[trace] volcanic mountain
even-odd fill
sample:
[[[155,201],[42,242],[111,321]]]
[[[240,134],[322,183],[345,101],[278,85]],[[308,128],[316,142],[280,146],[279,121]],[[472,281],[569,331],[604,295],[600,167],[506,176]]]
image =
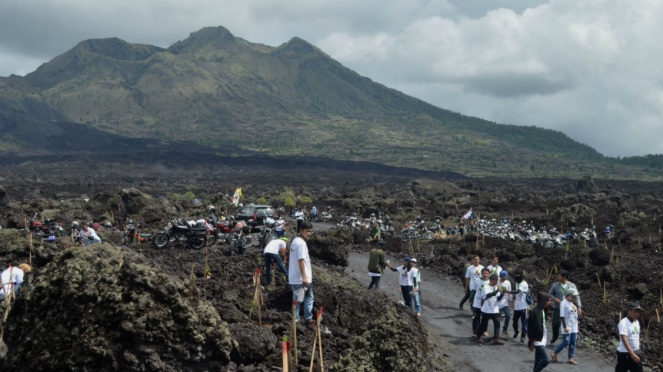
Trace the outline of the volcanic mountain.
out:
[[[533,127],[503,125],[441,109],[375,82],[348,69],[308,42],[296,37],[277,47],[253,43],[234,36],[222,26],[201,29],[166,49],[154,46],[128,43],[118,38],[86,40],[24,77],[0,78],[0,151],[75,150],[80,147],[94,149],[96,141],[104,137],[138,139],[164,144],[186,141],[205,147],[265,154],[326,157],[342,160],[359,160],[431,170],[452,170],[474,176],[537,176],[556,177],[590,173],[632,176],[631,168],[611,163],[589,146],[576,142],[561,132]],[[85,145],[67,140],[73,124],[76,131],[91,132]]]

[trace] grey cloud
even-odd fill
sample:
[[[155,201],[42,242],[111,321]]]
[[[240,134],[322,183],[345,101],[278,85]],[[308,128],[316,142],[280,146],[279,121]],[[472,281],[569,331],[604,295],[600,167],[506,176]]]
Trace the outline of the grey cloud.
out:
[[[535,75],[511,73],[501,73],[499,74],[490,74],[480,75],[465,79],[458,82],[464,87],[465,91],[480,94],[508,98],[535,95],[549,95],[558,93],[564,90],[573,88],[574,84],[569,81],[556,81],[546,76],[540,75]]]

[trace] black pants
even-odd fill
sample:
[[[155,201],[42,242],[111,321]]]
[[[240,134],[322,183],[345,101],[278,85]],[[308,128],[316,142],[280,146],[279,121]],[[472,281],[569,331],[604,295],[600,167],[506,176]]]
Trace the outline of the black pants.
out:
[[[473,328],[473,334],[478,335],[477,333],[481,323],[481,319],[482,313],[480,308],[476,308],[474,307],[472,308],[474,316],[472,324]]]
[[[494,329],[494,339],[499,339],[500,317],[500,313],[494,313],[496,314],[481,312],[481,322],[479,328],[477,332],[477,338],[481,338],[483,333],[487,331],[488,327],[488,323],[492,318]]]
[[[552,338],[550,342],[550,343],[554,343],[559,337],[560,330],[561,324],[560,310],[559,306],[554,308],[553,309],[552,334]]]
[[[516,310],[514,311],[513,320],[513,328],[515,332],[514,336],[519,333],[519,319],[522,326],[523,332],[521,335],[521,339],[525,339],[525,331],[526,325],[525,327],[526,317],[526,310]]]
[[[296,232],[299,233],[300,231],[300,227],[304,220],[302,219],[297,219],[296,222]]]
[[[377,289],[379,289],[381,276],[371,276],[371,282],[368,287],[368,289],[372,289],[370,288],[374,287]]]
[[[468,290],[463,298],[460,303],[460,307],[463,307],[464,303],[469,299],[470,299],[471,295],[473,291]],[[472,303],[470,300],[470,304]]]
[[[630,357],[629,353],[617,352],[617,364],[614,372],[628,372],[626,371],[635,372],[642,372],[643,370],[642,357],[640,363],[635,363]]]

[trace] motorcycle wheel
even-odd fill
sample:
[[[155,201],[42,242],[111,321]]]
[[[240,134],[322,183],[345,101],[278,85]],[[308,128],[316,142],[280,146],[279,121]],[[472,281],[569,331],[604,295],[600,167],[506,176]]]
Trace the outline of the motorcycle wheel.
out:
[[[189,242],[192,248],[196,250],[200,250],[200,249],[204,248],[207,242],[207,238],[206,234],[199,233],[191,237]]]
[[[155,234],[153,238],[153,244],[158,248],[162,249],[167,247],[170,242],[170,237],[166,234],[162,232]]]
[[[553,242],[551,242],[549,241],[545,243],[545,248],[553,248],[554,246]]]
[[[208,237],[208,245],[211,246],[215,244],[217,239],[216,235],[214,234],[210,234]]]
[[[430,232],[426,232],[424,236],[425,240],[432,240],[434,238],[434,234],[433,233],[429,231]]]

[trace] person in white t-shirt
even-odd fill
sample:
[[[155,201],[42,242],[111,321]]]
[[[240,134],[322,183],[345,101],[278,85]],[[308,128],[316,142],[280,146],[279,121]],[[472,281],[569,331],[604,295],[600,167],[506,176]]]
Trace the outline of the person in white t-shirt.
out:
[[[493,257],[491,260],[491,264],[487,267],[490,271],[491,275],[494,274],[498,275],[499,276],[502,271],[502,267],[500,266],[499,265],[499,258],[497,257]]]
[[[299,233],[301,229],[301,226],[304,221],[304,213],[301,209],[297,209],[294,216],[295,216],[297,225],[296,228],[296,232]]]
[[[473,313],[474,317],[472,322],[473,336],[472,337],[476,338],[479,327],[480,327],[482,314],[481,310],[482,306],[482,301],[483,299],[481,294],[484,287],[488,285],[489,281],[490,273],[486,267],[481,270],[481,277],[474,280],[473,283],[472,288],[475,292],[475,294],[472,305]]]
[[[502,331],[502,336],[509,337],[507,331],[509,323],[511,318],[510,309],[510,302],[511,283],[508,279],[508,272],[504,270],[500,272],[500,278],[498,284],[500,288],[500,292],[504,294],[501,300],[498,304],[499,311],[505,315],[505,319]]]
[[[81,244],[87,246],[93,244],[101,243],[101,239],[99,237],[96,233],[94,229],[89,228],[87,223],[84,222],[80,224],[81,231],[80,229],[79,236]]]
[[[304,302],[304,315],[306,327],[313,330],[315,329],[315,325],[312,312],[314,299],[312,287],[312,271],[308,249],[306,241],[309,239],[313,232],[312,226],[310,222],[302,222],[299,236],[293,240],[290,247],[289,278],[289,282],[293,291],[293,300],[297,300],[296,307],[296,321],[299,321],[301,303]]]
[[[282,237],[279,239],[273,240],[268,243],[265,248],[263,254],[266,267],[266,275],[267,285],[270,286],[272,282],[271,281],[271,271],[272,265],[274,262],[288,279],[289,274],[285,267],[284,262],[286,258],[285,255],[288,239],[287,237]]]
[[[480,345],[484,343],[481,338],[487,330],[489,320],[493,320],[494,334],[493,344],[498,345],[504,345],[504,342],[499,339],[500,320],[498,304],[502,299],[505,294],[501,292],[500,287],[498,284],[498,274],[492,273],[489,278],[489,283],[483,286],[481,292],[476,294],[482,298],[481,317],[481,322],[476,334],[477,341]]]
[[[514,334],[513,339],[517,339],[519,334],[519,320],[522,327],[523,331],[519,342],[524,343],[525,337],[525,324],[527,317],[527,310],[530,308],[526,301],[526,295],[529,291],[528,283],[524,280],[525,270],[516,269],[512,276],[516,284],[515,288],[510,292],[514,296],[513,307],[514,305],[513,326]]]
[[[24,280],[24,274],[31,272],[31,267],[27,263],[23,263],[16,267],[11,266],[5,270],[0,274],[0,279],[2,280],[2,284],[0,287],[0,301],[4,300],[6,296],[12,296],[12,292],[13,290],[13,295],[17,295],[19,292],[19,288]]]
[[[641,328],[638,319],[640,316],[642,309],[638,304],[634,303],[629,305],[627,312],[627,316],[619,322],[618,326],[620,338],[620,344],[617,350],[617,365],[614,372],[643,372],[642,353],[640,349],[640,334]]]
[[[417,267],[417,262],[416,258],[411,258],[411,264],[413,273],[412,276],[413,280],[414,292],[415,293],[413,298],[414,302],[414,308],[417,316],[421,316],[420,292],[421,277],[421,273]]]
[[[406,306],[413,310],[412,292],[416,290],[414,287],[414,277],[416,271],[412,270],[411,261],[410,257],[404,257],[402,265],[395,269],[390,267],[391,270],[399,273],[399,279],[400,291],[402,295],[404,302],[405,306]]]
[[[278,219],[275,224],[274,234],[276,239],[286,236],[285,229],[286,222],[285,221],[283,217],[284,216],[279,216]]]
[[[466,269],[465,278],[465,292],[470,294],[469,298],[469,302],[473,304],[476,293],[476,291],[472,289],[472,283],[477,279],[481,278],[482,274],[481,273],[484,267],[480,263],[480,258],[477,254],[473,259],[473,263]],[[460,302],[459,309],[463,310],[464,301],[468,298],[465,296]]]
[[[562,333],[563,340],[556,348],[552,356],[552,361],[557,362],[557,356],[564,348],[568,346],[568,363],[570,364],[577,365],[578,363],[573,360],[576,345],[578,330],[578,308],[574,301],[579,294],[575,288],[569,288],[566,292],[566,296],[564,301],[560,305],[561,335]]]

